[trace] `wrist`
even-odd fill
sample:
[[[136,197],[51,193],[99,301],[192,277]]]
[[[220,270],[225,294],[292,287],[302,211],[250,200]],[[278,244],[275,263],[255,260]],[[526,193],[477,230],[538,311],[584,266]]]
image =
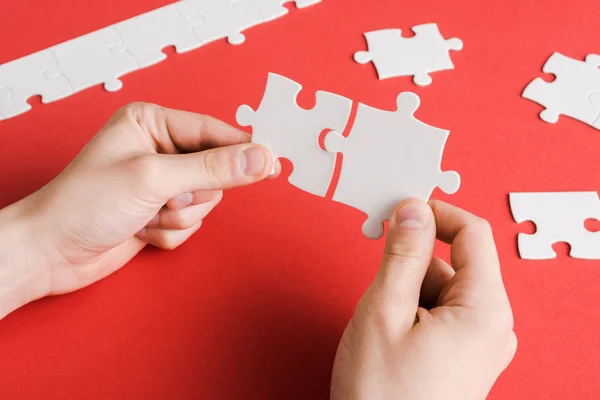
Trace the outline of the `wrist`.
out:
[[[43,257],[37,238],[38,233],[34,227],[33,217],[24,212],[24,200],[0,210],[0,319],[29,302],[45,296],[47,292],[43,279],[45,275]]]

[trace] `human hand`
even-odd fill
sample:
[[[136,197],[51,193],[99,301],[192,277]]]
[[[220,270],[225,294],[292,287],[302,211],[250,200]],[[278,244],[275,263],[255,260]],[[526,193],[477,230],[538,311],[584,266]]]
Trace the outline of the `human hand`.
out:
[[[21,305],[38,298],[77,290],[110,274],[125,264],[147,244],[173,250],[200,228],[202,221],[222,199],[222,190],[258,182],[268,176],[274,164],[269,151],[260,146],[249,144],[249,135],[211,117],[163,108],[155,105],[136,103],[119,110],[106,125],[56,179],[31,196],[0,211],[0,290],[10,271],[10,288],[3,291],[11,293],[10,298],[0,296],[0,318]]]
[[[331,400],[379,399],[472,400],[485,398],[498,377],[513,359],[517,345],[511,308],[502,280],[499,262],[491,229],[486,221],[457,208],[438,201],[431,201],[429,206],[423,202],[410,200],[401,204],[390,221],[386,248],[379,272],[359,303],[344,333],[338,348],[332,376]],[[432,258],[437,227],[437,239],[451,245],[451,266],[439,258]]]

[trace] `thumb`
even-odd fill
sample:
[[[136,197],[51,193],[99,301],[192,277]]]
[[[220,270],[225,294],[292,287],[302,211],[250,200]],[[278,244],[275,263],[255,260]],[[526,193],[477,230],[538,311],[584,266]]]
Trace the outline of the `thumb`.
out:
[[[155,170],[164,189],[166,198],[174,197],[181,194],[198,190],[220,190],[243,186],[260,181],[268,177],[273,167],[273,160],[270,152],[263,146],[252,144],[241,144],[211,149],[195,153],[172,155],[157,154],[158,161]]]
[[[389,225],[386,246],[382,263],[376,281],[384,297],[380,299],[386,307],[390,306],[392,313],[397,317],[405,318],[406,323],[412,327],[419,302],[420,290],[427,270],[432,258],[436,234],[436,226],[432,210],[428,204],[419,200],[407,200],[399,205],[391,219]]]

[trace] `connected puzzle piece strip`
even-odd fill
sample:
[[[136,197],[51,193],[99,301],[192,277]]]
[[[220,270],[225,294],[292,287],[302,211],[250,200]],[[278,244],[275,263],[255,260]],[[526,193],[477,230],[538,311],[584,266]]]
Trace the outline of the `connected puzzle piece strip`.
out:
[[[30,110],[31,106],[26,100],[32,96],[41,95],[43,103],[49,103],[70,96],[73,92],[73,88],[65,76],[57,72],[57,61],[54,55],[48,51],[44,51],[27,56],[6,64],[0,65],[0,119],[7,119],[21,114]]]
[[[165,60],[166,56],[161,50],[168,46],[175,46],[177,52],[182,53],[195,49],[217,39],[227,38],[231,44],[241,44],[245,39],[242,31],[253,26],[281,17],[287,13],[286,3],[295,3],[299,9],[322,2],[318,0],[181,0],[102,29],[7,63],[0,66],[0,120],[14,117],[32,109],[27,101],[31,96],[42,95],[42,102],[47,103],[61,99],[98,84],[103,84],[106,90],[115,91],[123,87],[119,77]]]

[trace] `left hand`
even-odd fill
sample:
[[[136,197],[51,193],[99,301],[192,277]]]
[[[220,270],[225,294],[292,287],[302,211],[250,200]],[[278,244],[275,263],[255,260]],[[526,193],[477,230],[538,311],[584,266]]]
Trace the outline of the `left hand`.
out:
[[[168,109],[148,104],[136,103],[120,109],[99,133],[59,176],[42,189],[23,200],[0,211],[0,279],[10,271],[12,285],[21,284],[11,288],[12,300],[0,299],[0,318],[17,307],[37,298],[74,291],[97,281],[123,266],[147,244],[166,249],[175,249],[200,228],[202,221],[221,200],[225,189],[251,184],[266,179],[274,165],[270,152],[261,146],[249,144],[250,135],[208,116]],[[12,250],[21,245],[22,251]],[[20,262],[9,257],[20,257]]]

